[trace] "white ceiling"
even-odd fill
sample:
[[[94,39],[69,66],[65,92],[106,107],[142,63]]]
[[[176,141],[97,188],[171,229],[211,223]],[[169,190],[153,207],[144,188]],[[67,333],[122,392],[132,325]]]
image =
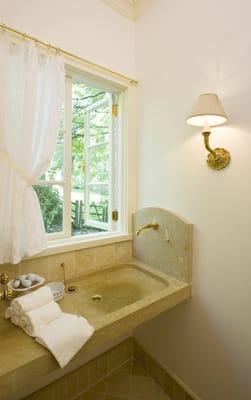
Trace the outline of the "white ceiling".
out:
[[[143,13],[146,8],[151,4],[153,0],[102,0],[103,2],[117,11],[123,15],[131,19],[135,20],[139,15]]]

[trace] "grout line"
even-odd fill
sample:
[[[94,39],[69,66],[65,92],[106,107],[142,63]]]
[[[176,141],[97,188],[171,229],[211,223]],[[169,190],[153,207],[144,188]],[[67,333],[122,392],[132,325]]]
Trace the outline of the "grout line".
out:
[[[87,392],[88,391],[97,384],[108,377],[113,373],[120,368],[129,361],[133,360],[133,356],[132,356],[129,358],[121,364],[117,366],[111,370],[101,378],[99,379],[94,383],[87,386],[87,388],[77,394],[76,396],[72,397],[72,399],[70,400],[77,400],[79,396]]]
[[[193,400],[201,400],[183,381],[174,374],[168,370],[164,364],[158,360],[153,356],[134,338],[133,339],[133,357],[135,357],[135,346],[138,346],[147,358],[153,361],[157,366],[163,370],[165,375],[167,375],[171,378],[172,382],[172,385],[175,384],[181,387],[185,394],[186,395],[190,396]],[[149,374],[149,376],[151,376],[154,381],[161,387],[161,386],[154,377]],[[142,368],[145,369],[141,363],[140,362],[140,361],[135,358]],[[172,395],[170,400],[174,400],[171,398],[173,397]],[[165,391],[163,387],[162,389]],[[167,394],[169,397],[171,396]]]

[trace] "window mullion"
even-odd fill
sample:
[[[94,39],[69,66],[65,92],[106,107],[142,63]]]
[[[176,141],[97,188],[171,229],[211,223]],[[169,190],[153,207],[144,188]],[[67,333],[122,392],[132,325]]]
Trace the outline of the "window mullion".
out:
[[[71,173],[72,165],[72,80],[70,77],[66,77],[66,98],[65,103],[66,101],[65,108],[65,136],[64,159],[64,179],[65,183],[64,188],[64,232],[66,237],[71,237],[71,179],[72,171]]]
[[[89,186],[90,180],[90,151],[89,147],[90,141],[90,112],[88,111],[86,112],[85,125],[85,134],[84,138],[85,144],[85,163],[86,167],[85,174],[85,224],[89,217],[90,204],[89,200],[90,190]]]
[[[116,196],[115,189],[116,185],[115,184],[116,180],[115,171],[115,140],[116,122],[116,118],[118,118],[114,116],[112,112],[112,107],[114,103],[115,105],[115,96],[111,94],[110,101],[110,132],[109,139],[110,143],[109,150],[109,162],[110,166],[109,171],[109,200],[110,198],[109,207],[109,216],[108,220],[109,224],[109,229],[112,230],[116,230],[117,226],[117,222],[112,220],[112,211],[116,210]]]

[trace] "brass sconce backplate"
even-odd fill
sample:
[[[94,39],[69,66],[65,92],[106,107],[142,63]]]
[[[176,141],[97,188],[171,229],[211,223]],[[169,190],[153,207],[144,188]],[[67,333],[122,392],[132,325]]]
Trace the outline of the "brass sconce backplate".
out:
[[[222,148],[215,148],[214,150],[215,156],[211,153],[208,154],[207,161],[209,167],[218,170],[220,170],[226,167],[229,163],[231,159],[230,153],[226,150]]]
[[[202,134],[204,138],[204,143],[205,147],[209,152],[207,159],[208,166],[213,169],[220,170],[226,167],[229,163],[231,158],[230,153],[226,150],[222,148],[218,148],[212,149],[209,143],[209,137],[211,133],[210,131],[203,131]]]

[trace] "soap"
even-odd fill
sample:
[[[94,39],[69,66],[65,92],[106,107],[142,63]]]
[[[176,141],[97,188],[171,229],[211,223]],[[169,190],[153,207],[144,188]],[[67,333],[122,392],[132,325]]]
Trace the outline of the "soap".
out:
[[[13,288],[18,288],[19,287],[21,283],[19,279],[15,279],[17,280],[14,280],[12,284]]]
[[[36,274],[32,273],[28,273],[27,278],[29,280],[32,282],[35,282],[39,280],[37,279],[38,277]]]
[[[27,279],[23,279],[21,282],[24,287],[26,287],[26,288],[31,286],[32,284],[31,280]]]
[[[27,278],[27,274],[23,274],[18,276],[14,279],[21,281],[22,283],[22,279],[23,280]]]

